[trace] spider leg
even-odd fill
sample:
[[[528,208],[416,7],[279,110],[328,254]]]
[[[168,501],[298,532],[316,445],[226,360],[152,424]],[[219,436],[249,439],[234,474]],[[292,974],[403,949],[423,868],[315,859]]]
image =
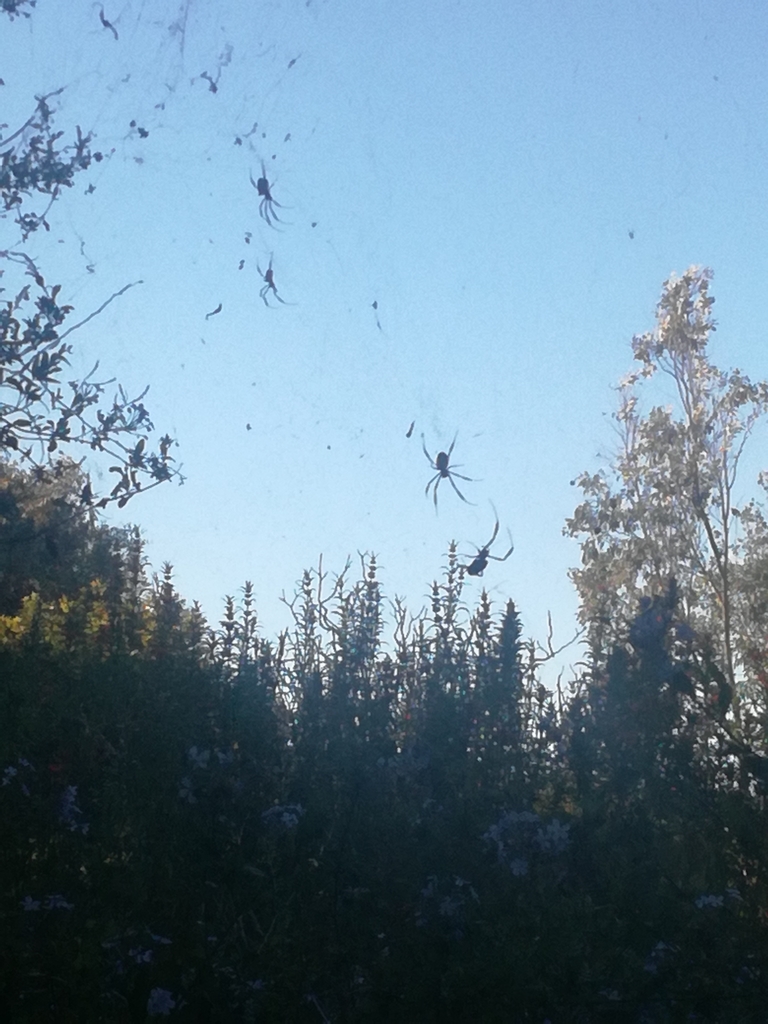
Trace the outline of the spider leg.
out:
[[[493,502],[490,502],[495,518],[495,525],[492,537],[487,546],[487,550],[489,551],[497,536],[500,524],[499,521],[498,513]],[[511,541],[511,535],[510,538]]]
[[[450,461],[450,456],[452,452],[456,442],[458,434],[458,432],[456,432],[453,441],[452,441],[447,453],[448,458]]]
[[[277,226],[277,224],[287,223],[280,219],[275,211],[274,206],[277,205],[271,198],[265,197],[260,205],[260,214],[267,224],[275,230],[280,230]]]
[[[270,198],[268,204],[268,208],[269,214],[273,220],[279,223],[283,223],[275,211],[274,207],[282,208],[279,203]]]
[[[509,549],[504,556],[497,556],[489,555],[488,557],[498,561],[505,561],[513,553],[514,549],[514,544],[512,538],[511,533],[509,533],[510,545]]]
[[[438,508],[437,495],[438,488],[442,478],[442,474],[438,474],[434,487],[433,496],[434,504],[436,512]]]
[[[466,503],[471,504],[476,504],[469,501],[465,497],[461,492],[455,483],[453,479],[453,474],[447,474],[447,478],[450,482],[453,488],[456,492],[459,497]],[[468,478],[460,477],[463,479],[470,479]]]
[[[450,477],[456,476],[457,477],[470,482],[475,482],[474,478],[469,478],[462,474],[458,474],[451,466],[449,473],[447,475]]]
[[[440,478],[440,473],[438,473],[429,481],[425,489],[425,496],[427,496],[429,491],[430,486],[437,481],[438,483]],[[436,491],[436,486],[435,489]]]
[[[437,468],[434,461],[430,455],[426,448],[424,434],[422,433],[421,435],[423,451],[426,457],[433,469]]]

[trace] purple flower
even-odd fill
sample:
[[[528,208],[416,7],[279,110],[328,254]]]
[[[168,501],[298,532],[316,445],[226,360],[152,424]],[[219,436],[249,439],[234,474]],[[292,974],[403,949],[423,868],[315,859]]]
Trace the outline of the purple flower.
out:
[[[659,965],[671,954],[677,952],[678,947],[659,941],[649,955],[646,960],[644,967],[645,971],[654,975],[658,973]]]
[[[77,786],[67,786],[61,798],[59,806],[59,819],[71,831],[79,831],[86,835],[90,826],[87,823],[79,824],[75,817],[83,813],[76,803],[78,788]]]
[[[305,812],[304,808],[299,804],[290,804],[288,805],[277,805],[270,808],[261,815],[263,822],[268,825],[277,826],[281,826],[286,829],[291,829],[297,826],[300,818]]]
[[[210,755],[210,750],[200,751],[197,746],[192,746],[188,752],[188,759],[197,767],[203,769],[207,768]]]
[[[128,951],[128,955],[137,963],[150,963],[153,958],[153,953],[152,949],[134,948]]]
[[[539,828],[536,835],[536,841],[542,851],[557,853],[563,852],[569,846],[570,842],[569,832],[570,826],[561,824],[557,819],[553,819],[545,828]]]
[[[13,765],[9,765],[3,770],[2,777],[0,781],[0,786],[7,786],[11,784],[12,779],[19,777],[19,769]],[[17,762],[23,769],[27,768],[34,772],[35,770],[28,760],[22,757],[18,757]],[[29,796],[29,790],[25,784],[19,780],[20,787],[25,796]]]
[[[171,1010],[175,1008],[176,1004],[170,991],[157,987],[152,989],[147,1004],[147,1013],[149,1016],[170,1015]]]
[[[697,908],[701,909],[705,907],[709,907],[718,908],[723,906],[724,898],[723,896],[713,895],[701,895],[694,901]]]
[[[192,783],[190,777],[186,776],[180,780],[181,781],[178,793],[179,797],[186,802],[193,804],[197,803],[197,799],[192,790]]]
[[[46,903],[44,909],[64,909],[69,910],[74,908],[74,904],[70,903],[65,900],[63,896],[59,894],[49,895],[46,899]]]

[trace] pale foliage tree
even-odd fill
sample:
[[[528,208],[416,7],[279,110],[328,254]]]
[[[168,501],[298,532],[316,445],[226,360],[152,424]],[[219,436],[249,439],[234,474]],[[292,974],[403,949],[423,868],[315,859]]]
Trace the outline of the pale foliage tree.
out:
[[[768,676],[768,525],[756,499],[741,509],[734,504],[736,481],[745,446],[756,424],[768,410],[768,383],[754,383],[738,369],[724,372],[711,363],[706,346],[715,327],[709,286],[712,275],[707,268],[690,267],[683,275],[666,280],[657,310],[655,330],[634,337],[631,348],[640,367],[619,383],[620,408],[614,416],[620,443],[608,471],[582,475],[575,481],[585,497],[566,524],[565,533],[581,541],[582,565],[570,573],[581,599],[580,618],[588,627],[594,651],[606,651],[635,613],[641,599],[663,592],[670,577],[676,578],[679,597],[677,614],[693,628],[699,649],[718,661],[734,693],[760,693]],[[642,413],[639,399],[654,379],[657,386],[672,382],[670,401]]]

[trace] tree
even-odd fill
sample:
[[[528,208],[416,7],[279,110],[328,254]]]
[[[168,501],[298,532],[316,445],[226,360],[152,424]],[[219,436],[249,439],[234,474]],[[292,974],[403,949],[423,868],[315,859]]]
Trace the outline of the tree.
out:
[[[11,462],[0,459],[0,616],[17,614],[24,598],[34,591],[44,601],[56,600],[63,594],[69,594],[90,583],[91,579],[104,573],[119,533],[95,522],[95,512],[82,505],[80,497],[85,481],[84,475],[71,460],[61,459],[51,469],[25,472]]]
[[[664,591],[670,576],[677,581],[680,616],[695,632],[699,649],[721,664],[729,688],[749,692],[768,640],[768,604],[765,584],[768,580],[768,528],[761,507],[754,499],[744,509],[734,505],[735,485],[744,448],[756,424],[768,410],[768,383],[752,381],[739,370],[721,371],[710,361],[706,346],[715,327],[709,286],[712,274],[707,268],[690,267],[682,276],[666,280],[656,314],[656,329],[633,338],[633,356],[642,365],[619,383],[620,406],[615,418],[621,444],[607,472],[584,473],[575,481],[585,495],[563,532],[581,540],[582,566],[570,572],[581,599],[580,618],[588,627],[594,651],[608,651],[642,600]],[[661,377],[672,383],[672,401],[666,406],[654,405],[645,416],[640,411],[641,385]]]
[[[122,507],[134,494],[180,475],[170,453],[175,442],[166,434],[159,439],[156,450],[148,448],[149,437],[154,428],[143,400],[147,389],[133,399],[118,385],[110,400],[104,398],[114,379],[97,379],[98,362],[84,378],[63,384],[61,379],[74,347],[65,340],[133,285],[129,284],[112,295],[95,311],[77,323],[63,327],[73,308],[60,302],[61,285],[49,286],[32,258],[15,244],[0,250],[0,259],[5,265],[0,274],[16,279],[15,297],[0,303],[0,453],[8,453],[38,470],[56,463],[61,453],[81,449],[105,454],[117,479],[106,497],[95,496],[87,478],[81,492],[82,504],[104,506],[113,500]],[[62,143],[63,132],[53,130],[53,111],[49,101],[63,90],[38,98],[34,112],[19,128],[0,139],[0,219],[13,217],[23,242],[40,229],[50,230],[48,214],[63,190],[72,186],[76,175],[104,156],[91,148],[92,138],[77,127],[73,142]],[[4,0],[1,10],[13,19],[22,5],[14,0]],[[30,208],[41,195],[47,201],[43,210]]]

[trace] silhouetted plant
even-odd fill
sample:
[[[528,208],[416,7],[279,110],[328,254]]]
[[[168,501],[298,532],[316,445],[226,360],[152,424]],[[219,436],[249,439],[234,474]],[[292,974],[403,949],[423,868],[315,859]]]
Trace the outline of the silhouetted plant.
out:
[[[63,88],[38,98],[35,110],[25,123],[0,140],[0,197],[4,216],[13,212],[23,240],[42,227],[50,231],[46,216],[62,189],[72,187],[76,174],[103,160],[102,152],[91,150],[92,135],[84,135],[77,127],[75,141],[67,145],[60,145],[64,132],[53,130],[53,110],[48,101],[62,93]],[[41,213],[24,210],[24,205],[34,194],[49,197],[46,209]]]
[[[373,558],[362,560],[360,580],[307,571],[290,601],[294,625],[273,644],[259,635],[251,584],[227,603],[221,624],[212,628],[176,594],[170,565],[152,577],[137,532],[105,531],[80,511],[78,545],[39,591],[31,568],[16,567],[23,595],[0,621],[0,870],[11,882],[0,895],[0,1012],[17,1021],[134,1020],[165,1013],[183,1020],[367,1021],[371,1020],[596,1021],[759,1020],[763,1011],[768,885],[762,753],[731,732],[717,662],[677,621],[674,587],[647,600],[603,668],[553,693],[536,678],[537,649],[522,638],[518,612],[511,600],[497,617],[485,593],[474,610],[464,604],[461,572],[450,557],[429,609],[414,616],[397,600],[388,612]],[[33,511],[42,527],[59,507],[44,488],[37,504],[25,495],[28,478],[13,471],[10,536]],[[40,550],[21,544],[34,564]]]
[[[0,307],[0,455],[11,455],[25,464],[41,468],[55,464],[63,451],[71,456],[77,448],[109,457],[109,472],[118,476],[107,496],[95,496],[87,478],[81,490],[82,504],[103,506],[114,500],[120,507],[141,490],[180,476],[171,454],[174,443],[168,434],[160,438],[154,451],[147,446],[154,428],[144,402],[145,392],[130,398],[119,385],[105,398],[115,379],[98,378],[98,362],[82,380],[61,381],[74,346],[65,339],[100,313],[107,305],[134,285],[130,283],[109,297],[97,310],[75,324],[64,326],[74,308],[60,301],[61,285],[49,286],[34,260],[13,241],[0,249],[7,284],[0,292],[16,289],[15,298],[6,299]],[[73,142],[62,144],[63,131],[54,131],[52,100],[64,91],[60,89],[37,99],[35,110],[23,124],[0,140],[0,219],[13,215],[22,242],[39,229],[51,230],[48,218],[54,203],[74,182],[76,175],[103,160],[103,154],[91,148],[92,138],[77,128]],[[12,18],[18,13],[30,16],[21,3],[8,0],[0,9]],[[45,208],[31,206],[38,197],[45,197]]]

